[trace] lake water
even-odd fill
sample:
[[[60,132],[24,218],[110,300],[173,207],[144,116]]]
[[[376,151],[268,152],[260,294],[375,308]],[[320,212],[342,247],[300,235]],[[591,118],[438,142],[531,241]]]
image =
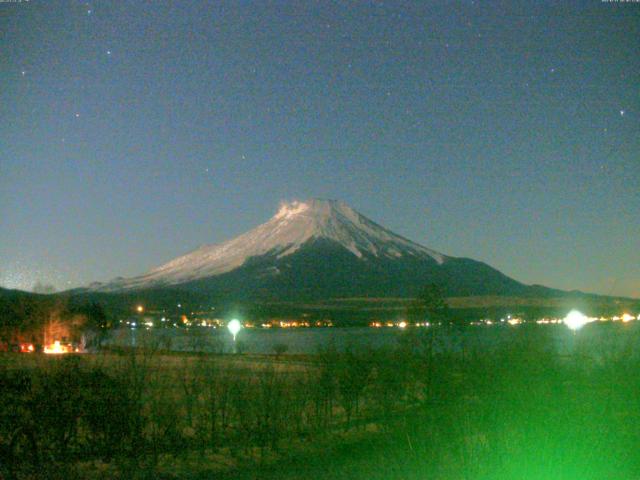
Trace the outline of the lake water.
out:
[[[519,342],[531,335],[544,334],[560,354],[567,354],[576,351],[594,352],[603,356],[626,349],[632,352],[639,351],[640,329],[639,321],[627,324],[615,323],[596,323],[588,325],[578,332],[572,332],[563,325],[475,326],[456,330],[437,328],[437,349],[454,351],[462,349],[485,350]],[[330,347],[342,352],[345,348],[361,349],[394,348],[402,342],[409,343],[414,341],[416,336],[424,335],[427,329],[421,328],[379,328],[363,327],[341,328],[263,329],[242,329],[237,337],[239,350],[246,353],[273,354],[278,345],[284,345],[288,354],[313,354]],[[197,327],[189,329],[137,329],[121,328],[111,332],[105,344],[127,347],[157,346],[161,348],[177,351],[200,351],[218,353],[231,353],[234,349],[233,338],[227,330]]]

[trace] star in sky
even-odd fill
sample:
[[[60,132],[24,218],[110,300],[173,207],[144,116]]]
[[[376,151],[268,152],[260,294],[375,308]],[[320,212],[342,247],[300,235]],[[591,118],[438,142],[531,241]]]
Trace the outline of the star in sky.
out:
[[[626,110],[622,109],[620,111],[620,116],[624,116],[625,115],[625,111]]]

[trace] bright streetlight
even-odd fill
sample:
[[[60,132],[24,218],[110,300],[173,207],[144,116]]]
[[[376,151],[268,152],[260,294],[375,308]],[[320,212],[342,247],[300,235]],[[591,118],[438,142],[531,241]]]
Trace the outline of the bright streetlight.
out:
[[[563,320],[564,324],[570,329],[574,331],[578,330],[588,323],[589,321],[588,317],[576,310],[571,310]]]
[[[228,324],[227,327],[233,337],[234,352],[235,354],[237,350],[236,345],[236,336],[241,329],[242,327],[241,323],[236,319],[232,319]]]

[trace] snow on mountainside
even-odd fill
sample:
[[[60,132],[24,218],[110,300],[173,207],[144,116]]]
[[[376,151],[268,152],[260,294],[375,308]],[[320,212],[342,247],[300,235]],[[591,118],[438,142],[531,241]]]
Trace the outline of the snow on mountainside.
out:
[[[290,255],[312,240],[324,239],[337,243],[365,262],[368,256],[394,258],[410,257],[428,258],[442,265],[448,257],[399,236],[363,216],[342,202],[330,200],[310,200],[302,202],[283,203],[276,215],[267,222],[244,234],[220,244],[206,245],[156,268],[144,275],[128,279],[120,279],[93,288],[97,290],[115,290],[144,288],[165,285],[174,285],[227,273],[243,265],[248,259],[265,255],[275,255],[280,258]]]

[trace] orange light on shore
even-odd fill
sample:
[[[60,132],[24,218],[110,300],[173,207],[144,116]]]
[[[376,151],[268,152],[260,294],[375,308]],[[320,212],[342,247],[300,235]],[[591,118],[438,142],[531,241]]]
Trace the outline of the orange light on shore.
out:
[[[136,311],[139,313],[143,313],[144,311],[144,307],[141,305],[139,305],[136,307]]]
[[[24,343],[26,344],[20,344],[20,352],[23,353],[33,353],[35,350],[35,348],[33,344],[29,343]]]
[[[54,341],[54,343],[44,347],[44,353],[49,354],[56,354],[73,353],[73,348],[69,345],[62,345],[60,341]]]

